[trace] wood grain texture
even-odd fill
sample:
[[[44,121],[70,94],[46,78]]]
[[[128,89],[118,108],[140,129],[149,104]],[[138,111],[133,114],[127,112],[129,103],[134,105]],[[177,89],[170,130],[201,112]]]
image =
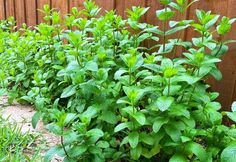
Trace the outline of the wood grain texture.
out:
[[[80,10],[84,9],[83,8],[83,4],[84,0],[70,0],[69,3],[69,10],[70,12],[71,8],[76,7]]]
[[[65,14],[68,14],[69,12],[69,1],[61,0],[51,0],[51,4],[52,8],[53,8],[59,11],[62,19],[63,17],[64,19]]]
[[[37,4],[37,10],[36,14],[37,12],[37,22],[38,24],[44,22],[43,18],[45,15],[40,11],[38,9],[41,9],[42,10],[44,5],[48,4],[49,5],[51,6],[51,4],[50,0],[36,0]]]
[[[236,100],[236,59],[235,55],[236,51],[236,47],[235,44],[231,44],[229,50],[229,52],[223,57],[223,61],[221,62],[219,67],[223,74],[223,78],[220,82],[216,83],[213,89],[219,92],[220,92],[220,96],[219,101],[221,101],[224,110],[230,110],[232,102]],[[227,3],[229,4],[224,3],[224,4],[218,6],[218,12],[227,13],[228,17],[236,17],[236,11],[235,9],[236,5],[236,1],[234,0],[228,0]],[[236,24],[234,24],[230,33],[227,34],[224,39],[236,39],[236,35],[235,31],[236,27]]]
[[[26,18],[26,22],[28,26],[31,26],[36,25],[37,21],[37,15],[36,11],[37,13],[36,8],[37,10],[36,0],[25,0],[25,6],[26,12],[25,14]]]
[[[5,3],[6,17],[10,17],[11,16],[15,17],[15,5],[14,0],[6,0]]]
[[[25,1],[23,0],[16,0],[15,3],[15,16],[17,23],[18,28],[20,28],[24,22],[25,24],[26,22],[26,17],[25,12],[26,14],[25,7]]]
[[[109,11],[115,9],[115,0],[95,0],[95,2],[99,7],[103,6],[105,6],[101,8],[101,14],[104,14],[106,12],[104,11]]]
[[[5,5],[4,0],[0,0],[0,18],[1,20],[5,19]]]

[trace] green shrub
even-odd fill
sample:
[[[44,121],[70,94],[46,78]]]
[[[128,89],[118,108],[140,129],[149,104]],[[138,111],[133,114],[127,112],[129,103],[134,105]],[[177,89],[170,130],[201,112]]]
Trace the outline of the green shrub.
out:
[[[35,105],[37,111],[32,120],[34,127],[41,117],[50,131],[61,137],[61,145],[51,148],[45,157],[45,161],[49,161],[56,154],[65,157],[65,161],[156,161],[169,161],[173,162],[198,161],[204,162],[213,161],[235,161],[235,128],[222,125],[222,119],[226,114],[235,122],[235,112],[219,112],[221,105],[215,101],[219,94],[215,92],[210,92],[206,80],[212,76],[219,81],[222,76],[216,64],[221,61],[220,57],[227,52],[228,48],[227,44],[235,41],[231,40],[224,40],[223,35],[229,32],[232,24],[235,20],[224,17],[200,10],[196,10],[197,21],[191,20],[172,21],[176,12],[184,12],[194,1],[187,5],[187,0],[177,0],[173,2],[169,0],[160,0],[165,8],[156,12],[157,19],[164,24],[162,29],[150,24],[140,22],[140,18],[147,12],[148,8],[134,7],[128,11],[128,19],[124,20],[113,11],[109,11],[103,16],[97,16],[100,9],[91,1],[86,1],[84,5],[85,9],[80,11],[73,7],[71,14],[65,16],[65,20],[60,19],[59,13],[50,9],[48,5],[44,6],[45,19],[46,23],[38,24],[33,31],[24,26],[19,32],[0,31],[0,39],[2,43],[0,64],[2,68],[0,75],[2,88],[7,90],[11,103],[15,98],[20,102],[27,102]],[[180,33],[187,28],[198,31],[199,35],[190,41],[181,40]],[[155,41],[155,46],[147,48],[143,45],[145,41]],[[177,48],[182,49],[181,57],[176,57]],[[213,38],[218,35],[222,38],[219,42]]]

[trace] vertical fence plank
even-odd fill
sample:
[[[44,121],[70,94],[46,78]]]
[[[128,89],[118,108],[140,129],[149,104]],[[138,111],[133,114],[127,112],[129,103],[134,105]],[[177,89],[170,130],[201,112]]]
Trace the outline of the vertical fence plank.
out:
[[[231,44],[228,53],[223,57],[223,61],[221,62],[219,67],[223,74],[223,79],[219,82],[213,88],[221,93],[220,94],[219,100],[221,101],[224,110],[230,110],[232,102],[236,99],[236,59],[235,54],[236,50],[235,43]],[[219,2],[218,10],[222,12],[223,9],[225,15],[227,13],[229,17],[236,17],[236,9],[235,11],[236,1],[234,0],[228,0],[228,8],[226,3]],[[236,30],[236,24],[234,24],[232,30],[229,34],[226,35],[224,39],[236,39],[236,34],[234,30],[235,28]]]
[[[16,0],[15,3],[15,15],[17,23],[18,28],[22,26],[22,24],[26,22],[25,15],[25,1],[23,0]]]
[[[5,5],[4,0],[0,0],[0,18],[1,20],[5,19]]]
[[[161,9],[163,8],[163,4],[162,6],[159,1],[155,0],[151,0],[147,1],[146,7],[149,7],[148,14],[147,12],[146,18],[146,22],[150,24],[157,25],[161,28],[162,28],[163,24],[158,21],[156,14],[156,10]],[[151,47],[156,44],[158,43],[154,41],[148,40],[146,44],[147,47]],[[162,41],[162,38],[160,38],[160,41]]]
[[[220,92],[220,95],[218,99],[221,103],[223,107],[223,110],[229,110],[232,100],[232,96],[235,100],[234,93],[235,86],[236,70],[235,72],[236,66],[235,67],[236,58],[231,54],[236,50],[231,47],[229,52],[224,56],[222,61],[218,66],[220,70],[221,70],[223,75],[223,79],[219,82],[212,78],[211,77],[208,81],[212,87],[211,90],[214,91]],[[227,16],[227,15],[231,17],[232,16],[236,13],[232,6],[236,6],[236,1],[232,0],[222,0],[217,2],[211,1],[201,1],[198,3],[196,3],[190,8],[189,13],[189,18],[197,20],[196,19],[195,13],[195,9],[199,8],[204,10],[209,11],[209,10],[216,14],[219,14]],[[198,35],[195,31],[191,30],[187,30],[186,34],[186,38],[187,40],[191,40],[191,38]],[[229,36],[225,38],[229,39],[236,38],[236,35],[231,32]]]
[[[34,0],[25,0],[26,10],[26,21],[28,26],[31,26],[36,25],[37,21],[36,6],[37,8],[36,1]]]
[[[37,0],[36,3],[37,1],[36,7],[37,5],[37,9],[41,9],[42,10],[44,5],[46,4],[51,5],[50,0]],[[44,22],[43,17],[45,16],[41,11],[37,10],[36,14],[37,12],[37,23],[39,23]]]
[[[64,18],[65,14],[69,13],[68,12],[69,5],[68,1],[62,0],[51,0],[52,9],[53,8],[54,8],[58,10],[59,12],[60,10],[61,17]]]
[[[6,17],[10,17],[11,16],[15,17],[15,5],[14,0],[7,0],[5,1],[6,11]]]
[[[115,7],[114,3],[115,5],[115,0],[95,0],[95,2],[102,10],[101,9],[101,14],[104,14],[106,12],[104,11],[109,11],[114,9]]]
[[[156,14],[156,10],[163,8],[163,4],[162,6],[159,1],[155,0],[149,0],[147,3],[147,7],[149,7],[149,10],[147,14],[146,21],[148,23],[161,26],[161,25],[157,18]]]
[[[70,1],[69,2],[69,10],[70,12],[71,8],[76,7],[80,10],[84,9],[83,8],[83,4],[84,0],[72,0]]]

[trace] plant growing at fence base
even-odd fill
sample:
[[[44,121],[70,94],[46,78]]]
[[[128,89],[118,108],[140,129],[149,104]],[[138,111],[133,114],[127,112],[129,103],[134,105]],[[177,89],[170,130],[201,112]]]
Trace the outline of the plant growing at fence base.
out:
[[[219,81],[222,76],[216,65],[221,61],[220,57],[227,52],[228,48],[227,44],[235,42],[231,40],[224,40],[223,35],[229,32],[232,24],[235,20],[224,17],[200,10],[196,10],[197,21],[191,20],[173,21],[177,12],[184,13],[189,6],[196,1],[178,0],[174,1],[166,0],[159,0],[165,7],[155,13],[158,19],[164,23],[162,27],[140,22],[141,17],[147,12],[149,8],[135,7],[127,11],[128,19],[124,20],[113,11],[109,11],[103,16],[97,16],[100,9],[91,1],[86,1],[82,12],[73,7],[71,14],[67,15],[64,21],[60,19],[59,13],[46,6],[44,8],[46,22],[36,26],[34,30],[30,30],[26,27],[17,32],[1,31],[2,50],[0,63],[3,70],[0,74],[2,87],[8,90],[11,102],[14,98],[21,102],[33,103],[38,111],[34,116],[32,120],[34,127],[41,117],[50,131],[61,137],[61,144],[49,150],[45,157],[45,161],[49,161],[56,154],[65,157],[65,161],[162,161],[180,162],[191,161],[235,161],[235,128],[222,125],[222,116],[227,116],[235,122],[235,112],[219,112],[221,105],[215,101],[219,94],[215,92],[210,92],[206,80],[212,76]],[[182,40],[181,33],[186,27],[196,31],[200,34],[190,41]],[[155,46],[148,48],[143,46],[143,41],[155,41]],[[214,39],[216,34],[221,37],[220,41]],[[63,29],[63,25],[69,29]],[[178,35],[175,39],[172,35]],[[184,52],[178,53],[179,49]],[[158,40],[162,37],[162,42]]]

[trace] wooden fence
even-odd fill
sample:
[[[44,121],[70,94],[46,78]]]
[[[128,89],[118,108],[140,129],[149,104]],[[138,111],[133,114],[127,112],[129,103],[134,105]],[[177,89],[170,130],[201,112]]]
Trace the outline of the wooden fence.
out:
[[[53,8],[57,8],[63,14],[68,13],[72,7],[76,7],[81,8],[84,0],[0,0],[0,19],[4,19],[10,16],[14,16],[16,18],[18,25],[26,23],[31,26],[39,23],[43,21],[43,15],[36,10],[41,7],[45,4],[49,4]],[[224,109],[229,109],[232,101],[236,100],[236,48],[236,44],[231,45],[228,54],[223,57],[223,61],[219,65],[219,67],[223,73],[223,79],[219,82],[212,79],[210,81],[214,91],[220,92],[220,95],[219,99],[222,104]],[[154,24],[158,24],[155,14],[155,11],[163,7],[157,0],[95,0],[98,5],[103,8],[103,12],[106,10],[116,9],[117,13],[125,17],[125,10],[134,6],[141,6],[150,7],[148,14],[144,15],[143,21]],[[199,0],[201,1],[191,6],[186,14],[181,16],[182,19],[194,19],[194,12],[196,8],[207,10],[211,10],[214,14],[215,13],[231,17],[236,17],[236,0]],[[224,39],[236,39],[236,25],[234,25],[232,32],[227,35]],[[186,39],[190,39],[195,33],[191,31],[186,31],[182,36]],[[180,15],[176,17],[177,20],[180,16]]]

